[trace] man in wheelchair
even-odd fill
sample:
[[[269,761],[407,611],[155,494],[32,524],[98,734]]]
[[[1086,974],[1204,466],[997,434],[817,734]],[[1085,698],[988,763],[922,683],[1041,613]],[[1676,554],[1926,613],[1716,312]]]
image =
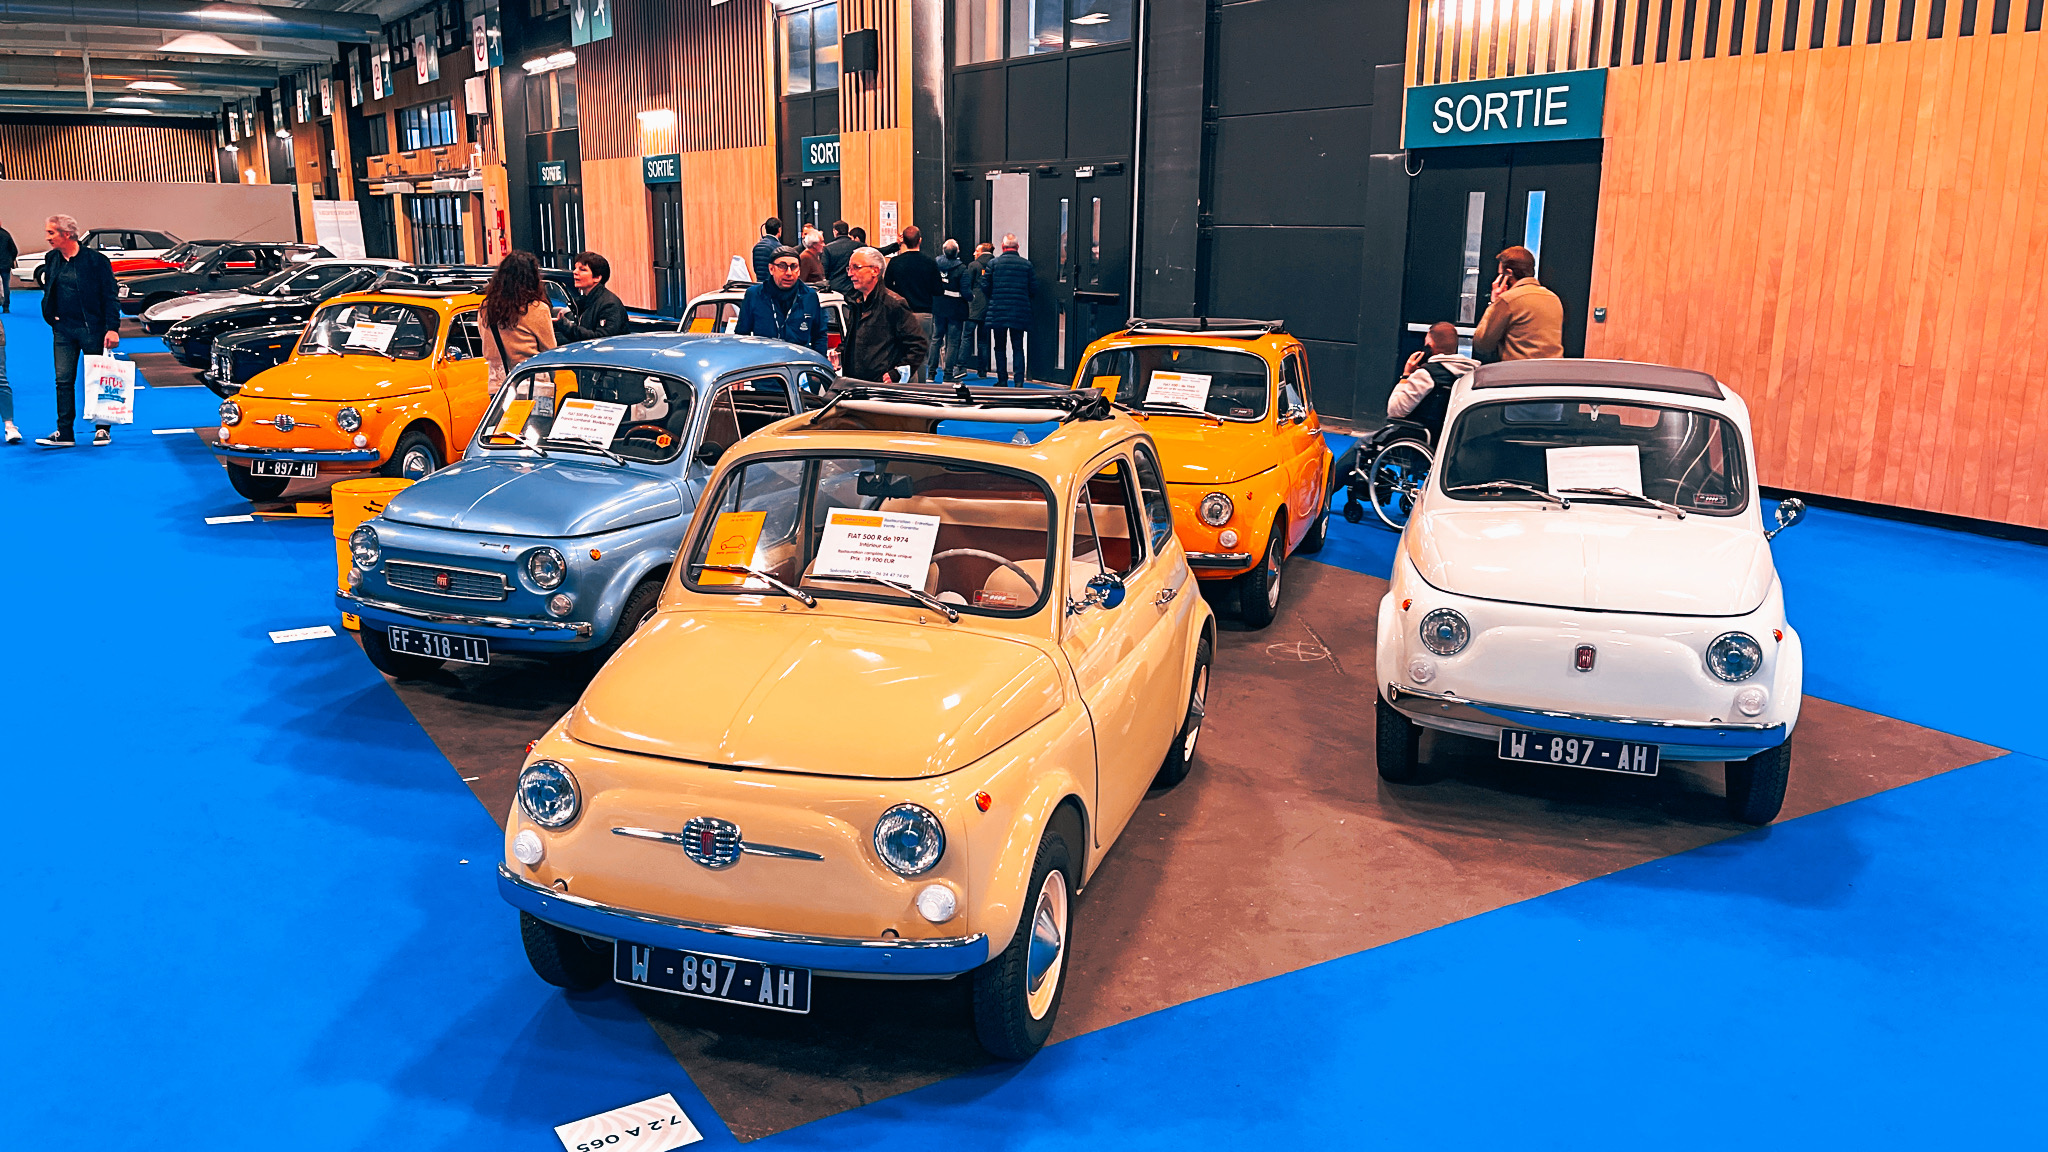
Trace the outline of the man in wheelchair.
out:
[[[1382,449],[1398,440],[1411,440],[1431,450],[1440,436],[1450,394],[1455,383],[1478,369],[1479,361],[1458,353],[1459,334],[1450,322],[1433,323],[1425,338],[1426,348],[1411,355],[1404,367],[1404,373],[1390,395],[1387,408],[1388,423],[1350,448],[1337,460],[1337,480],[1349,489],[1349,503],[1369,498],[1367,468]]]

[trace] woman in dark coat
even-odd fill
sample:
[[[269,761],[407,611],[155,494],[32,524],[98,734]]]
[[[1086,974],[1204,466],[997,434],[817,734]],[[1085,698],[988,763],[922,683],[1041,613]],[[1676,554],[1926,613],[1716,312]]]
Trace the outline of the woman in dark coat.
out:
[[[999,385],[1009,385],[1009,353],[1014,352],[1019,383],[1027,378],[1026,334],[1033,320],[1036,287],[1034,270],[1029,260],[1018,253],[1019,243],[1014,233],[1003,236],[1002,254],[990,263],[986,274],[988,303],[984,319],[991,333]]]

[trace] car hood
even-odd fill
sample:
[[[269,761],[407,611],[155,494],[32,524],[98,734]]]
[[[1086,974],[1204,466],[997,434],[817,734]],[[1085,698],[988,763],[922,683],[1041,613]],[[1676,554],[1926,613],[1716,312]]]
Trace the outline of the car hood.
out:
[[[276,297],[257,296],[233,290],[216,290],[181,297],[152,306],[144,311],[145,319],[163,321],[183,320],[219,308],[280,299]]]
[[[1681,520],[1630,507],[1577,501],[1571,509],[1487,506],[1429,509],[1410,524],[1403,541],[1406,556],[1427,583],[1451,593],[1492,600],[1607,611],[1698,616],[1736,616],[1760,607],[1776,577],[1768,544],[1749,518],[1691,515]]]
[[[1241,482],[1277,466],[1277,456],[1270,442],[1260,437],[1258,426],[1232,424],[1217,425],[1197,417],[1153,416],[1144,419],[1143,425],[1158,446],[1166,481],[1172,483],[1217,487]],[[1254,450],[1263,442],[1268,451]]]
[[[564,459],[565,453],[549,458],[465,460],[417,482],[394,497],[382,515],[387,519],[417,526],[504,536],[559,538],[591,535],[688,514],[692,505],[679,484],[664,477],[596,458]]]
[[[262,386],[245,388],[247,395],[337,402],[382,400],[426,390],[433,380],[429,361],[386,360],[383,356],[359,355],[313,355],[300,357],[265,374]]]
[[[918,625],[834,614],[830,601],[813,610],[664,611],[639,630],[586,689],[568,718],[570,737],[600,747],[685,761],[855,778],[912,779],[946,774],[986,756],[1058,710],[1065,696],[1059,670],[1041,650],[1025,642],[972,631],[969,625]]]

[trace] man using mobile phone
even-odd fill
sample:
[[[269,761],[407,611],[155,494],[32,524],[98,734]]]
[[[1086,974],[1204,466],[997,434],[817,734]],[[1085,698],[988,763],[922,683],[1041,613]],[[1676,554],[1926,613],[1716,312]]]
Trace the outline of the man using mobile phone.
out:
[[[1503,250],[1496,257],[1499,271],[1491,289],[1489,306],[1480,318],[1473,339],[1474,352],[1483,359],[1510,360],[1562,357],[1563,306],[1556,294],[1535,279],[1536,258],[1527,247],[1515,246]]]

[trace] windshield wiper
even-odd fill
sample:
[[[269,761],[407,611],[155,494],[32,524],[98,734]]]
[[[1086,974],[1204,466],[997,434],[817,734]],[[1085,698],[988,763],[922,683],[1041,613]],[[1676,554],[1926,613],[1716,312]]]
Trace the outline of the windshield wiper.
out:
[[[1617,487],[1574,487],[1561,490],[1575,494],[1604,496],[1635,501],[1648,506],[1672,513],[1679,519],[1683,519],[1687,513],[1677,506]]]
[[[762,580],[774,588],[799,601],[809,608],[816,608],[817,600],[809,594],[780,580],[764,571],[744,565],[710,564],[697,564],[692,566],[700,571],[712,571],[748,575]]]
[[[1166,413],[1191,415],[1205,417],[1220,426],[1223,422],[1221,417],[1204,409],[1169,401],[1146,401],[1135,406],[1142,411],[1157,411]]]
[[[1572,505],[1569,500],[1534,485],[1519,480],[1503,479],[1480,483],[1461,485],[1444,489],[1451,493],[1485,491],[1515,490],[1525,492],[1568,509]]]
[[[352,349],[358,349],[377,353],[384,356],[389,360],[396,361],[398,357],[386,350],[378,349],[368,345],[344,345],[343,354]]]
[[[558,449],[599,454],[622,466],[628,463],[626,459],[606,448],[581,442],[565,441],[556,442],[551,440],[545,441],[552,444]]]
[[[960,615],[951,605],[915,587],[884,578],[865,575],[836,575],[814,574],[813,579],[827,579],[837,581],[867,582],[882,585],[914,598],[945,615],[949,622],[957,623]]]
[[[327,345],[315,343],[301,349],[301,351],[321,354],[340,355],[342,354]]]

